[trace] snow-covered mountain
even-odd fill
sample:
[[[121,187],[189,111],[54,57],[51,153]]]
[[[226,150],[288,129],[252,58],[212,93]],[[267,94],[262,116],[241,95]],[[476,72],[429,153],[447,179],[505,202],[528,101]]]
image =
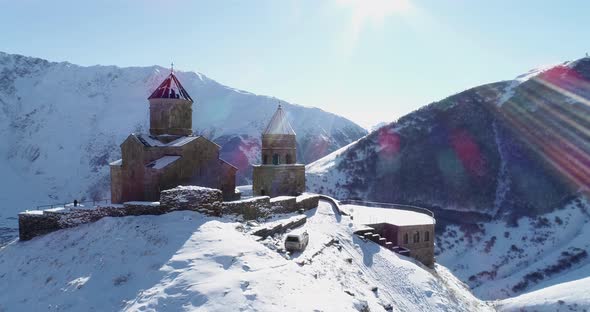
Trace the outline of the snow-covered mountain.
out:
[[[210,218],[194,212],[182,211],[156,216],[105,218],[98,222],[56,232],[25,242],[14,242],[0,250],[0,311],[318,311],[493,311],[491,304],[476,299],[441,265],[430,271],[412,260],[387,250],[371,242],[366,242],[352,234],[351,220],[347,217],[337,218],[328,202],[320,202],[320,206],[307,212],[308,220],[305,226],[310,235],[310,243],[304,252],[287,255],[274,248],[274,239],[280,244],[284,240],[276,236],[261,242],[245,231],[247,225],[228,218]]]
[[[581,193],[587,193],[590,188],[590,78],[590,58],[584,58],[577,61],[553,67],[521,79],[484,85],[465,91],[424,107],[307,166],[309,190],[331,194],[339,198],[361,198],[379,201],[422,205],[441,212],[438,217],[452,216],[453,212],[468,212],[472,218],[515,218],[525,215],[535,215],[549,212]]]
[[[434,211],[437,219],[438,261],[473,288],[475,294],[483,299],[506,299],[501,303],[504,308],[518,310],[526,300],[538,300],[534,303],[552,309],[587,309],[590,304],[587,294],[583,300],[557,296],[544,288],[564,290],[564,283],[576,281],[590,287],[590,245],[588,193],[590,186],[590,57],[576,61],[534,70],[515,79],[481,86],[465,91],[424,107],[307,166],[308,189],[342,198],[360,198],[378,201],[411,204],[428,207]],[[555,301],[542,305],[543,297]]]
[[[79,199],[95,199],[108,197],[108,162],[119,158],[119,145],[130,132],[147,132],[149,119],[147,97],[170,71],[158,66],[121,68],[113,66],[79,66],[65,62],[57,63],[36,58],[0,53],[0,169],[0,220],[14,216],[17,211],[30,208],[34,205]],[[278,99],[258,95],[224,86],[198,73],[190,72],[177,72],[177,76],[194,99],[193,114],[194,132],[212,139],[222,146],[222,158],[239,167],[238,182],[247,182],[250,170],[249,163],[259,162],[260,135],[278,104]],[[281,102],[289,120],[297,134],[299,160],[304,163],[310,162],[365,135],[366,131],[351,121],[319,109]]]

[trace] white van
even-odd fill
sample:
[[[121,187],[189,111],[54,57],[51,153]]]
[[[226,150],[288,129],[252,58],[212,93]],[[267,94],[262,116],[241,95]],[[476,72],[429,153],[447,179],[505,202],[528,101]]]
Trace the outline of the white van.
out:
[[[309,235],[306,230],[305,232],[288,234],[286,237],[285,242],[285,249],[288,251],[300,251],[305,249],[308,244],[309,240]]]

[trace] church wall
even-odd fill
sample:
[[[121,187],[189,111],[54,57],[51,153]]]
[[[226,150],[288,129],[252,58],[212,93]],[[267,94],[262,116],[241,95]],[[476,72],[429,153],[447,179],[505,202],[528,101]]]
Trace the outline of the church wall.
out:
[[[182,99],[150,99],[150,133],[153,135],[167,134],[180,135],[188,135],[192,134],[192,102]]]
[[[111,202],[114,203],[118,203],[122,202],[122,182],[123,184],[121,166],[119,165],[112,165],[110,166],[111,188]]]
[[[399,246],[406,248],[410,250],[410,256],[418,260],[427,266],[432,267],[434,263],[434,232],[435,228],[434,224],[426,224],[424,225],[400,226],[398,228],[398,240]],[[417,232],[421,235],[418,243],[413,243],[413,235]],[[404,234],[408,234],[408,243],[405,245],[404,238]],[[429,232],[429,241],[425,241],[425,232]]]
[[[273,164],[273,155],[278,154],[280,158],[280,164],[295,164],[297,160],[296,151],[296,137],[293,135],[267,134],[262,135],[262,156],[263,164]],[[266,158],[267,162],[263,163]]]
[[[253,193],[258,196],[263,195],[273,196],[288,195],[293,196],[301,194],[305,191],[305,165],[262,165],[253,167]]]
[[[121,146],[122,159],[121,172],[121,200],[113,203],[120,203],[123,201],[138,200],[142,200],[144,195],[144,164],[145,148],[143,144],[133,137],[129,137]]]
[[[235,199],[235,181],[236,169],[219,159],[219,146],[204,138],[200,137],[182,146],[167,146],[149,147],[144,145],[133,137],[129,137],[121,146],[123,161],[120,169],[113,169],[111,177],[112,199],[113,203],[142,200],[157,201],[161,191],[181,185],[196,185],[216,188],[222,190],[225,198]],[[167,155],[177,155],[182,157],[178,160],[162,169],[147,168],[146,164]]]
[[[270,134],[263,134],[262,137],[262,146],[265,148],[296,148],[296,135]]]

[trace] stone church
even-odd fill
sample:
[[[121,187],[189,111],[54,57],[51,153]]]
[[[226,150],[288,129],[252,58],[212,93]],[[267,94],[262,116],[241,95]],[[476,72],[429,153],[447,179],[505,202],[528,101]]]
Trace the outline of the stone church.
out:
[[[253,193],[257,196],[266,195],[271,197],[285,195],[295,196],[305,192],[305,165],[296,163],[296,135],[287,119],[280,104],[262,135],[261,165],[253,165]]]
[[[141,134],[133,133],[120,145],[122,158],[110,164],[111,184],[111,203],[121,203],[131,201],[158,201],[162,190],[173,188],[179,185],[197,185],[220,189],[223,193],[224,199],[229,200],[238,199],[240,194],[235,192],[235,183],[236,167],[219,158],[220,146],[201,136],[192,136],[192,108],[193,100],[172,71],[169,76],[164,80],[148,98],[150,113],[150,134]]]

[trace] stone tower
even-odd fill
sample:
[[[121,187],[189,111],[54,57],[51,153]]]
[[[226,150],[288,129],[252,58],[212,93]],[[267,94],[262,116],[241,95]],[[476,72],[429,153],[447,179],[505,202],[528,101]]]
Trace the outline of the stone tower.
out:
[[[305,192],[305,166],[301,164],[296,164],[296,134],[287,120],[280,104],[272,117],[268,125],[262,134],[262,149],[261,153],[262,165],[253,165],[253,193],[256,195],[267,195],[271,196],[288,195],[297,195]]]
[[[170,141],[182,136],[187,136],[192,134],[192,106],[193,100],[176,77],[172,71],[170,74],[148,98],[150,106],[150,134],[164,141]]]

